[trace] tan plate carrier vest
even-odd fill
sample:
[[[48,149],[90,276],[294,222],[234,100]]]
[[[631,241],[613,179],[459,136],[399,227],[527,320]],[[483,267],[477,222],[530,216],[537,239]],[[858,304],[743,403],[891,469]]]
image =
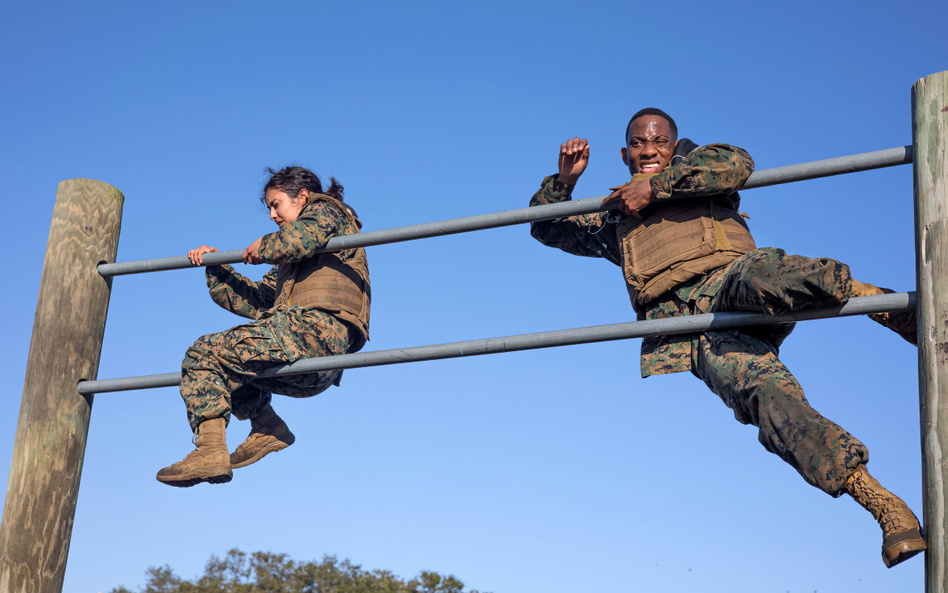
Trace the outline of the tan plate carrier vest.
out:
[[[643,220],[630,216],[623,216],[616,229],[623,256],[623,270],[629,293],[634,304],[644,305],[678,285],[733,261],[757,247],[743,218],[738,212],[715,204],[711,198],[693,198],[673,201],[667,205],[659,206],[656,211]],[[653,208],[659,201],[652,201]]]
[[[332,314],[350,325],[350,345],[347,352],[356,352],[361,349],[369,338],[369,327],[371,291],[365,248],[357,248],[353,257],[344,262],[334,253],[317,254],[292,264],[280,264],[278,271],[276,290],[278,296],[276,304],[318,309]],[[346,215],[353,229],[358,233],[361,223],[350,208],[340,201],[324,194],[309,194],[308,204],[326,200]],[[358,331],[351,331],[352,326]]]

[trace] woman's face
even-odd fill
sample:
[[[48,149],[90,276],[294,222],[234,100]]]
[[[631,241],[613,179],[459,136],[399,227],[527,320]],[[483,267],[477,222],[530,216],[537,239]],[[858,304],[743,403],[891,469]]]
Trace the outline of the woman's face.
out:
[[[305,189],[301,190],[298,196],[294,198],[281,190],[271,188],[266,191],[265,200],[270,213],[270,218],[281,228],[287,223],[296,221],[299,214],[305,206],[309,192]]]

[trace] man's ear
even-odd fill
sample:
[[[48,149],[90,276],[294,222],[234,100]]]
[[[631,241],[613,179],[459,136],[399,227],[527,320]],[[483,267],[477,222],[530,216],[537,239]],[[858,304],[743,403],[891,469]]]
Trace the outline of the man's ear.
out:
[[[628,167],[627,149],[623,146],[620,151],[622,162]]]

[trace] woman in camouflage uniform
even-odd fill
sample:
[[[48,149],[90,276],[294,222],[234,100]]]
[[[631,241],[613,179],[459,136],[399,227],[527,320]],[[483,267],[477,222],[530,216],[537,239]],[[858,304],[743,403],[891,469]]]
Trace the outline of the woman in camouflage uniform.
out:
[[[222,307],[253,322],[199,338],[184,356],[180,389],[197,447],[181,461],[159,471],[156,479],[171,486],[188,487],[202,482],[223,483],[232,480],[232,468],[243,467],[292,444],[296,438],[271,407],[271,393],[308,398],[340,383],[342,371],[338,370],[273,378],[260,378],[257,374],[273,366],[303,359],[359,351],[368,339],[370,288],[366,256],[362,248],[333,253],[320,253],[331,237],[357,233],[362,225],[352,208],[343,202],[343,187],[334,178],[324,194],[318,176],[299,166],[270,172],[261,200],[280,229],[255,240],[242,254],[245,264],[276,264],[259,282],[249,280],[227,265],[206,267],[206,276],[211,298]],[[252,421],[248,438],[230,455],[225,442],[225,428],[231,416]],[[202,265],[204,254],[219,251],[206,245],[187,253],[193,265]]]

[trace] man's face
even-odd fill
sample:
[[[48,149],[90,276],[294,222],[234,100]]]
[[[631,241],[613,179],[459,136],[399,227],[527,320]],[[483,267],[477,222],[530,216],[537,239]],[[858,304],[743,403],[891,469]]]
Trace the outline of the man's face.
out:
[[[627,137],[627,147],[621,149],[622,160],[628,167],[631,174],[644,173],[659,173],[667,167],[672,158],[677,140],[676,136],[672,131],[669,123],[664,117],[653,115],[645,115],[632,121]]]

